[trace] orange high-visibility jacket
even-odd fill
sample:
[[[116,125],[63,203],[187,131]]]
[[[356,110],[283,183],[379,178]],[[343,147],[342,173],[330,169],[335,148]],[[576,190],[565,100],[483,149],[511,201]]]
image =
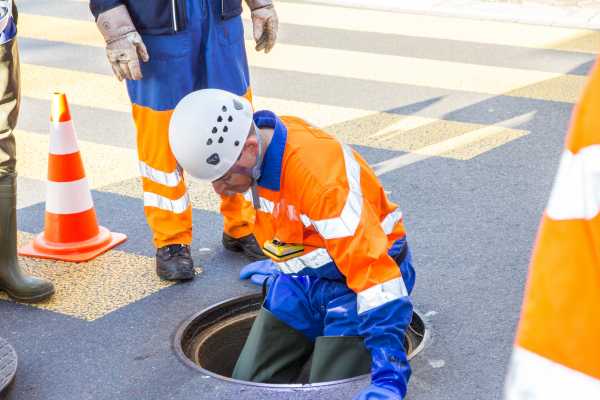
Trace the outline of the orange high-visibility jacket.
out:
[[[346,277],[347,286],[358,294],[358,309],[360,313],[407,295],[398,265],[388,254],[388,250],[395,241],[405,236],[401,212],[395,204],[389,201],[379,181],[372,170],[359,154],[330,135],[295,117],[278,117],[266,110],[254,114],[258,127],[273,127],[275,132],[264,157],[258,187],[260,207],[256,215],[255,235],[260,245],[273,238],[285,243],[304,244],[304,252],[299,256],[277,264],[284,273],[334,278]]]
[[[542,220],[530,267],[530,273],[506,387],[506,400],[547,400],[570,399],[585,400],[600,399],[600,66],[596,64],[582,98],[574,112],[571,126],[550,199]]]

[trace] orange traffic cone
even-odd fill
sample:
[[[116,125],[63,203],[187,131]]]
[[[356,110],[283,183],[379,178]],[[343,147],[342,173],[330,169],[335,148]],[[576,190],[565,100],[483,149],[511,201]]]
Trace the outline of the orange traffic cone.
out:
[[[506,384],[505,400],[556,400],[560,399],[589,400],[600,400],[600,58],[592,72],[586,89],[574,112],[570,130],[549,201],[541,223],[530,266],[528,283]]]
[[[19,255],[75,262],[88,261],[126,240],[126,236],[119,233],[113,233],[98,224],[91,194],[85,174],[77,142],[76,134],[72,123],[65,94],[55,93],[52,100],[49,160],[45,218],[45,231],[36,236],[33,241],[19,250]]]

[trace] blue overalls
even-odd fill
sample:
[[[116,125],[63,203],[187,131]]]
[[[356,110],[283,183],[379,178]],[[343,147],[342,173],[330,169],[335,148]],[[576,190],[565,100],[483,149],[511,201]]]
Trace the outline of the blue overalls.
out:
[[[137,130],[137,146],[143,185],[145,214],[154,235],[154,243],[157,248],[172,244],[190,244],[192,237],[192,215],[190,202],[183,176],[171,151],[168,142],[168,129],[171,114],[179,100],[193,91],[205,88],[218,88],[251,98],[250,83],[241,16],[223,20],[220,16],[221,1],[217,0],[187,0],[187,23],[184,30],[170,35],[141,34],[150,56],[149,62],[141,63],[143,79],[136,81],[127,81],[127,89],[132,102],[133,116]],[[221,209],[225,222],[224,232],[235,239],[252,233],[254,213],[249,203],[241,195],[223,198]]]

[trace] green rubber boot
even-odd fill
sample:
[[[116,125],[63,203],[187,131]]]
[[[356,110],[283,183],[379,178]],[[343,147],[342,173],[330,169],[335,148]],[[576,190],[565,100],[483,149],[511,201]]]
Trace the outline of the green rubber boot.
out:
[[[272,313],[263,307],[259,312],[236,364],[232,376],[235,379],[255,382],[284,384],[289,383],[295,383],[301,373],[304,366],[312,353],[313,343],[303,335],[277,319]]]
[[[371,373],[371,355],[364,345],[364,341],[363,337],[357,336],[320,336],[316,340],[310,372],[309,383],[315,383],[345,379]]]
[[[26,274],[19,265],[16,253],[16,180],[14,176],[6,176],[0,179],[0,290],[4,291],[12,298],[21,302],[37,302],[49,298],[54,292],[53,284],[49,281],[44,279],[31,276]]]

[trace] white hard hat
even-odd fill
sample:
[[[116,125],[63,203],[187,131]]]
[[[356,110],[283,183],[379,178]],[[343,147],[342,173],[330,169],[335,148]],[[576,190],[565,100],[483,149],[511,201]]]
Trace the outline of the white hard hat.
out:
[[[182,168],[191,175],[202,180],[213,181],[223,176],[236,162],[243,148],[253,122],[253,110],[250,102],[244,98],[223,90],[215,89],[204,89],[187,94],[176,106],[172,115],[169,128],[169,141],[171,149],[177,161]]]

